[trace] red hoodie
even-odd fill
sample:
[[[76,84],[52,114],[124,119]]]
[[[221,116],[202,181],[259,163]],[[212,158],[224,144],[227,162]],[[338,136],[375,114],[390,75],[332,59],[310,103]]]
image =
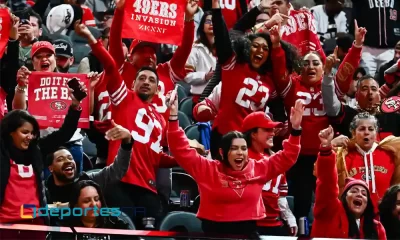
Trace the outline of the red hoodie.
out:
[[[194,149],[190,148],[188,141],[183,130],[179,128],[178,121],[169,122],[168,135],[168,139],[170,150],[178,164],[195,179],[198,185],[200,194],[200,206],[197,215],[199,218],[218,222],[233,222],[240,221],[257,220],[265,218],[265,210],[261,195],[262,189],[265,183],[291,168],[295,163],[300,151],[300,136],[291,136],[283,142],[284,150],[278,152],[265,160],[257,161],[250,159],[245,167],[242,171],[234,171],[229,167],[225,166],[222,162],[208,159],[199,155]]]
[[[157,73],[159,77],[159,94],[153,98],[153,104],[156,108],[158,112],[162,114],[167,121],[169,112],[167,108],[165,101],[165,95],[170,91],[174,89],[175,83],[184,79],[186,75],[185,65],[191,51],[194,40],[194,31],[195,27],[193,21],[189,22],[185,22],[181,46],[177,48],[171,60],[165,63],[157,64]],[[121,75],[125,82],[127,87],[131,89],[134,80],[138,69],[137,69],[129,62],[125,61],[122,45],[122,28],[124,15],[124,11],[116,9],[111,29],[110,30],[110,43],[109,51],[116,63],[118,68],[121,67]]]
[[[320,174],[318,174],[316,190],[316,197],[314,209],[314,220],[311,235],[312,238],[349,238],[349,231],[348,233],[349,223],[345,210],[339,198],[338,175],[336,165],[336,157],[330,149],[322,149],[318,157],[316,164],[316,171]],[[374,220],[379,240],[386,239],[386,235],[385,230],[381,223],[375,220]],[[363,219],[361,219],[360,230],[360,238],[364,240],[363,225]]]

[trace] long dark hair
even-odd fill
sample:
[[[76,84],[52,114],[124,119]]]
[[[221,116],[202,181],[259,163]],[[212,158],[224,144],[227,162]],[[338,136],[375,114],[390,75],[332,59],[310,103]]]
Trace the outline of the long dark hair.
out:
[[[204,27],[206,19],[208,16],[212,16],[212,12],[210,11],[205,11],[200,21],[197,31],[197,41],[196,39],[195,43],[200,43],[207,47],[210,52],[212,52],[213,46],[214,48],[213,44],[210,44],[208,40],[207,36],[204,31]]]
[[[386,231],[387,238],[390,239],[399,239],[400,237],[400,221],[393,216],[393,211],[396,206],[397,199],[397,195],[400,191],[400,184],[396,184],[398,185],[394,185],[387,190],[381,201],[379,205],[380,220]]]
[[[267,42],[269,50],[269,54],[265,63],[261,66],[259,70],[260,74],[264,74],[272,71],[273,67],[273,62],[271,56],[272,44],[271,39],[269,33],[257,33],[253,34],[246,35],[236,39],[236,44],[232,44],[237,57],[237,63],[250,63],[250,51],[253,40],[257,38],[264,38]],[[286,67],[290,74],[294,69],[297,63],[299,58],[296,49],[292,45],[284,41],[281,41],[281,46],[285,53],[286,61]]]
[[[375,216],[374,208],[371,197],[369,191],[367,191],[367,199],[368,199],[366,208],[362,216],[363,218],[363,228],[362,230],[364,234],[364,238],[367,239],[377,239],[378,237],[376,226],[374,222]],[[350,188],[344,192],[343,193],[340,199],[345,210],[349,224],[348,233],[348,237],[351,238],[360,238],[360,232],[356,220],[354,216],[351,212],[349,208],[346,200],[346,196]]]
[[[74,186],[70,196],[69,203],[69,208],[71,209],[75,208],[78,202],[80,194],[82,189],[90,186],[95,188],[98,193],[102,208],[106,208],[107,207],[104,196],[100,187],[98,184],[91,180],[83,180],[81,181],[76,182],[78,183],[74,183]],[[98,227],[102,227],[104,224],[106,220],[105,218],[99,215],[97,218],[100,220],[96,221]],[[73,221],[76,222],[76,221],[80,221],[80,219],[76,219],[79,217],[74,217]]]
[[[241,138],[245,139],[244,135],[240,132],[236,131],[231,131],[222,136],[220,148],[222,149],[222,159],[217,159],[219,160],[227,166],[230,166],[228,160],[228,154],[230,150],[232,143],[233,139]]]
[[[2,140],[7,147],[11,146],[13,143],[12,138],[10,134],[15,131],[22,126],[26,122],[30,123],[33,127],[33,131],[32,133],[34,136],[29,146],[29,149],[31,149],[31,146],[34,146],[40,136],[40,132],[39,125],[35,118],[26,111],[24,110],[13,110],[4,116],[4,117],[1,121],[0,129],[1,137]]]

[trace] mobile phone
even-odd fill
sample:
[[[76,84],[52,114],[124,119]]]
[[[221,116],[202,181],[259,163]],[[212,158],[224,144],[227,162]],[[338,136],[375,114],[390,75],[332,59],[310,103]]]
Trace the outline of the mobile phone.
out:
[[[20,22],[19,26],[20,25],[25,25],[23,24],[27,25],[30,25],[30,23],[28,19],[21,19]]]
[[[79,101],[80,101],[86,97],[87,95],[87,93],[81,90],[80,87],[79,81],[75,78],[73,78],[67,82],[68,87],[72,89],[73,90],[73,94],[75,98]]]
[[[171,105],[175,100],[175,99],[177,96],[177,90],[178,86],[176,86],[174,90],[172,92],[170,97],[170,101],[169,101]]]

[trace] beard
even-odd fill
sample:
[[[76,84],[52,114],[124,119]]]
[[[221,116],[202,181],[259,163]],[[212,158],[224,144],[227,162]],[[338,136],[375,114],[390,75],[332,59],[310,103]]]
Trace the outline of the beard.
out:
[[[57,179],[61,182],[65,183],[69,183],[73,182],[75,178],[76,172],[74,174],[72,178],[68,178],[67,176],[62,173],[54,171],[54,174]]]
[[[149,100],[150,96],[151,95],[140,93],[138,93],[139,98],[143,101],[146,102]]]
[[[70,66],[68,65],[65,67],[57,66],[58,71],[62,73],[68,73]]]

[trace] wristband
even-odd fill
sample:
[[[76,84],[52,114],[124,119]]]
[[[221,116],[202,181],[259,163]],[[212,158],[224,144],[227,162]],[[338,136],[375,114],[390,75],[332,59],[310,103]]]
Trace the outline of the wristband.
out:
[[[174,119],[169,118],[170,123],[171,122],[176,121],[178,121],[178,118]]]
[[[300,136],[302,132],[302,128],[301,127],[298,129],[292,129],[291,131],[291,135],[294,136]]]
[[[25,93],[26,87],[27,86],[22,86],[18,85],[15,87],[15,91],[19,93]]]

